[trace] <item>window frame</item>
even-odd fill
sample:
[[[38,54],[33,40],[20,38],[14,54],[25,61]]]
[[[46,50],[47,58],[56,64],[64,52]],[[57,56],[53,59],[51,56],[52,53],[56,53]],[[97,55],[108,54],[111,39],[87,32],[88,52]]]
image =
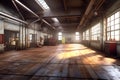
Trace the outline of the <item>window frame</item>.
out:
[[[75,40],[79,41],[80,39],[80,33],[79,32],[75,32]]]
[[[91,28],[91,40],[95,41],[100,40],[101,28],[100,22],[98,23]]]
[[[106,33],[107,35],[106,36],[107,38],[106,39],[107,41],[111,40],[120,41],[120,35],[119,37],[120,33],[120,10],[107,17],[107,22]],[[115,16],[118,14],[118,17]],[[111,19],[112,17],[113,19]],[[117,21],[118,19],[118,23]],[[114,18],[113,17],[114,15]]]
[[[58,40],[62,40],[62,32],[58,32]]]

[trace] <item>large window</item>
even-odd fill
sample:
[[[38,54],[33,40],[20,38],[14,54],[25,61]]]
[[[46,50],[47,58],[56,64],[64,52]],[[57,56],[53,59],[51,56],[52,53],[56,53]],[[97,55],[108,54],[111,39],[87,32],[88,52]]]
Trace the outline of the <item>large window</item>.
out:
[[[83,40],[89,40],[89,30],[85,30],[87,31],[83,32]]]
[[[120,12],[116,12],[116,13],[107,18],[107,40],[113,40],[120,41],[120,35],[119,37],[120,33]]]
[[[96,25],[92,27],[91,32],[91,40],[99,40],[100,38],[100,23],[96,24]]]
[[[75,34],[76,40],[80,40],[79,32],[76,32]]]
[[[32,34],[30,34],[29,37],[30,43],[32,40]]]
[[[86,35],[84,31],[83,34],[83,40],[87,39],[85,37]]]
[[[62,40],[62,32],[59,32],[58,35],[58,40]]]

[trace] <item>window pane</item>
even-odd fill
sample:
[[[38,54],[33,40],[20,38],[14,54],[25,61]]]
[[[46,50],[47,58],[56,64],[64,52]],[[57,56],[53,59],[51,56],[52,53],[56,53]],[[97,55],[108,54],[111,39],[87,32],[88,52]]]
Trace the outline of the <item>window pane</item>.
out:
[[[29,36],[30,42],[32,39],[32,34],[30,34]]]
[[[111,26],[111,30],[114,30],[114,26]]]
[[[111,34],[111,36],[114,35],[114,31],[112,31]]]
[[[119,24],[116,24],[115,26],[115,30],[118,29],[119,29]]]
[[[111,21],[111,26],[114,25],[114,21]]]
[[[76,36],[76,40],[79,40],[79,36]]]
[[[118,41],[119,39],[119,35],[117,36],[115,36],[115,40]]]
[[[115,24],[118,24],[119,22],[119,18],[115,20]]]
[[[58,35],[62,35],[62,32],[59,32]]]
[[[75,35],[79,35],[79,32],[76,32]]]
[[[107,31],[110,31],[110,27],[107,27]]]
[[[111,23],[109,21],[108,26],[111,26]]]
[[[107,22],[110,22],[110,18],[111,17],[107,18]]]
[[[107,40],[110,40],[110,36],[107,36]]]
[[[58,40],[62,40],[62,36],[58,36]]]
[[[115,18],[119,18],[119,12],[118,12],[116,13],[115,14]]]
[[[86,40],[89,40],[89,37],[87,35]]]
[[[114,15],[111,16],[111,21],[114,20]]]
[[[109,33],[108,31],[107,36],[110,36],[110,32]]]
[[[95,26],[93,26],[91,30],[92,30],[92,40],[97,40],[99,38],[97,37],[100,33],[100,23],[96,24]]]
[[[108,32],[107,35],[107,40],[111,39],[110,38],[110,32]]]
[[[116,31],[115,32],[115,36],[119,35],[119,30],[118,30]]]
[[[111,39],[114,39],[114,35],[111,35]]]
[[[89,34],[89,30],[88,31],[87,29],[86,34]]]
[[[112,39],[114,39],[118,41],[120,38],[120,12],[116,12],[116,13],[112,15],[112,16],[107,18],[107,40]],[[110,28],[109,29],[109,27],[110,27]]]

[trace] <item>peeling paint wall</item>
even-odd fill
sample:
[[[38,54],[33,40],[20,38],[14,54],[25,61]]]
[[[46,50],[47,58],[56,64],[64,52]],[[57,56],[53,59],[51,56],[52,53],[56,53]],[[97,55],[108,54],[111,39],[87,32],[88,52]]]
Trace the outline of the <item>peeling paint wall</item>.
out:
[[[0,36],[1,34],[4,35],[4,30],[13,31],[13,32],[16,31],[18,32],[18,42],[17,49],[20,50],[28,48],[30,48],[30,36],[29,36],[30,34],[35,35],[35,44],[34,42],[35,46],[37,42],[38,44],[40,40],[40,37],[44,38],[46,36],[50,37],[53,35],[45,33],[41,31],[38,31],[41,29],[41,25],[38,23],[37,22],[33,23],[30,25],[29,26],[24,24],[11,19],[7,18],[3,16],[0,16]],[[1,4],[0,5],[0,11],[7,14],[19,19],[19,17],[18,13],[14,12],[12,9]],[[0,43],[0,52],[3,52],[5,47],[4,48],[5,43]],[[28,23],[30,23],[33,21],[28,21]],[[42,27],[44,27],[43,25]]]

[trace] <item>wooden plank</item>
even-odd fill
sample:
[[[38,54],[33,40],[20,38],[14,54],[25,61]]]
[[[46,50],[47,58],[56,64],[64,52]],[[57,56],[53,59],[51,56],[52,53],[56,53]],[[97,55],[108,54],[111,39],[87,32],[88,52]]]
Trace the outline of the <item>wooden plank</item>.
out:
[[[73,64],[75,65],[71,64],[69,66],[69,77],[82,78],[87,79],[92,78],[89,72],[86,68],[85,65],[79,65],[75,64],[77,65]]]
[[[29,76],[25,76],[13,75],[0,75],[0,80],[29,80]]]
[[[95,80],[99,79],[98,78],[98,75],[96,73],[92,68],[90,65],[85,65],[85,67],[89,73],[89,74],[91,77],[92,78]]]
[[[56,76],[63,77],[67,77],[67,73],[69,73],[67,71],[68,67],[67,69],[68,66],[66,64],[62,65],[64,64],[49,64],[45,66],[40,69],[35,75],[38,76]]]
[[[38,77],[34,76],[29,80],[49,80],[49,77]]]
[[[33,63],[27,63],[23,62],[25,63],[11,62],[7,62],[7,64],[3,64],[1,68],[0,66],[0,74],[16,74],[29,75],[33,75],[33,73],[35,73],[37,69],[39,69],[42,65],[43,64]]]
[[[41,76],[43,77],[38,77],[34,76],[36,77],[31,77],[33,78],[29,80],[93,80],[91,79],[79,78],[70,78],[58,77],[45,77]]]
[[[111,80],[109,79],[115,80],[119,80],[120,78],[120,66],[114,65],[103,65],[97,66],[99,65],[96,65],[92,66],[92,67],[96,73],[99,77],[99,79],[106,79]]]
[[[14,76],[16,80],[20,80],[16,78],[19,77],[24,78],[27,77],[23,75],[25,75],[30,76],[28,77],[32,79],[31,80],[54,80],[93,80],[102,79],[119,80],[120,74],[120,68],[119,63],[120,65],[120,60],[115,59],[106,57],[98,52],[99,51],[95,51],[84,46],[79,44],[63,44],[65,45],[51,46],[47,46],[40,48],[33,48],[28,50],[18,51],[13,51],[7,52],[3,54],[0,54],[0,74],[3,79],[1,80],[5,80],[9,78],[9,76],[13,75]],[[8,78],[4,78],[7,76],[8,76]],[[14,78],[11,79],[14,80]],[[23,80],[25,79],[20,79]],[[33,75],[33,79],[32,77]]]

